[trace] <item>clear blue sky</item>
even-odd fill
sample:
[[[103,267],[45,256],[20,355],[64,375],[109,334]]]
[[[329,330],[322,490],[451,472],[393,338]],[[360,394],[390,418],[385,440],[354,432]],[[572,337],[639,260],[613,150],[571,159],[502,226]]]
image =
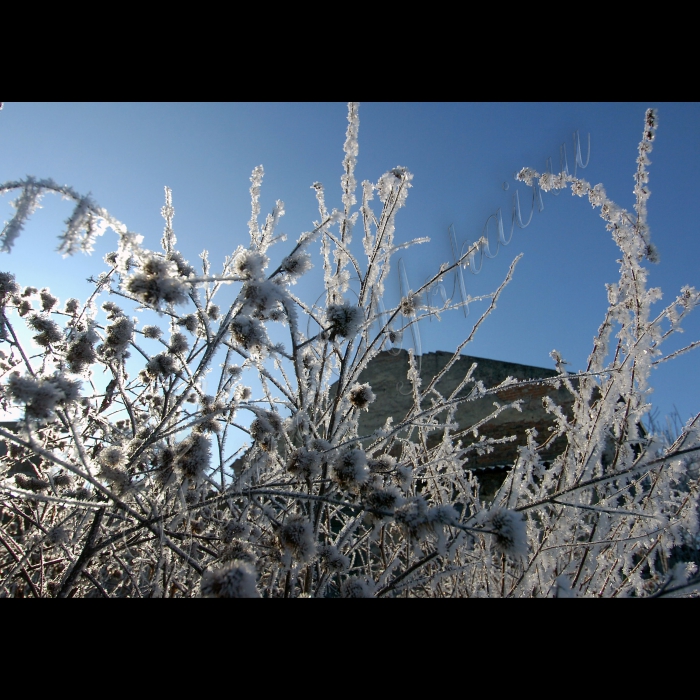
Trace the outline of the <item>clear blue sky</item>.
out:
[[[340,180],[347,112],[345,103],[299,104],[69,104],[9,102],[0,113],[0,182],[25,176],[49,177],[92,195],[98,203],[145,238],[146,247],[158,248],[162,230],[163,185],[173,188],[177,244],[193,264],[202,248],[208,248],[215,270],[224,256],[246,242],[250,205],[248,190],[250,173],[257,164],[266,167],[261,200],[263,215],[281,198],[287,206],[280,227],[293,242],[319,216],[311,183],[324,182],[328,207],[340,206]],[[659,125],[650,170],[649,222],[662,262],[651,268],[650,283],[663,289],[665,301],[672,300],[684,284],[700,287],[700,224],[694,211],[700,185],[700,103],[567,103],[563,104],[365,103],[360,106],[358,181],[373,180],[398,164],[414,173],[413,188],[397,220],[397,240],[429,235],[433,240],[404,254],[410,286],[415,288],[451,254],[446,231],[453,222],[460,241],[478,239],[488,217],[501,206],[509,223],[513,191],[530,192],[513,180],[513,173],[527,165],[543,171],[549,155],[558,167],[560,145],[565,141],[572,166],[572,132],[591,135],[590,163],[580,174],[593,184],[602,182],[615,202],[632,210],[635,161],[646,107],[658,107]],[[587,203],[565,191],[558,196],[542,195],[545,206],[494,260],[486,260],[480,276],[466,275],[467,291],[473,295],[495,290],[516,253],[525,253],[495,313],[464,352],[473,355],[552,368],[549,352],[556,347],[574,371],[583,368],[606,307],[605,283],[617,281],[617,250],[597,213]],[[115,235],[109,231],[91,258],[62,259],[55,251],[61,221],[69,215],[68,204],[48,197],[10,255],[4,254],[0,269],[16,273],[19,283],[49,287],[63,299],[87,294],[84,278],[101,270],[103,254],[115,248]],[[660,367],[653,377],[654,403],[662,416],[677,407],[684,421],[700,409],[700,355],[691,353]],[[451,350],[467,335],[479,310],[475,305],[468,319],[453,312],[440,323],[421,323],[422,351]],[[699,312],[667,346],[669,351],[700,338]],[[304,290],[307,300],[322,293],[314,270]],[[8,196],[0,201],[2,221],[12,216]],[[395,276],[389,301],[398,299],[398,282]]]

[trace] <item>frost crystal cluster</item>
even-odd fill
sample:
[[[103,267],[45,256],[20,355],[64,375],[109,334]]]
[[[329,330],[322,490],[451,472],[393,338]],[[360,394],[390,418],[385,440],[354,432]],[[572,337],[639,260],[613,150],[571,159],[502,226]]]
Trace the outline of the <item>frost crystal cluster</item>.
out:
[[[556,351],[557,378],[573,396],[573,414],[544,399],[556,425],[554,433],[539,437],[534,429],[495,497],[486,502],[470,469],[469,450],[484,449],[475,426],[456,426],[454,418],[458,404],[511,389],[512,383],[487,388],[466,373],[457,390],[444,391],[441,382],[473,334],[456,351],[442,373],[423,385],[412,352],[405,370],[414,401],[406,415],[395,415],[371,435],[358,434],[359,417],[375,409],[375,389],[359,377],[370,361],[422,318],[461,307],[460,300],[429,306],[439,282],[478,252],[478,242],[452,264],[443,264],[419,290],[404,290],[397,306],[385,308],[384,289],[396,250],[424,240],[395,243],[397,221],[413,179],[404,167],[391,168],[374,183],[355,181],[359,131],[358,104],[350,103],[338,209],[327,210],[325,186],[313,183],[319,218],[295,243],[279,254],[281,200],[261,222],[262,166],[252,172],[249,244],[232,251],[215,272],[204,250],[199,271],[176,248],[172,194],[166,187],[162,251],[146,250],[142,239],[87,198],[50,180],[30,178],[1,184],[0,193],[14,192],[14,213],[0,234],[0,247],[8,252],[45,193],[57,193],[75,204],[60,243],[61,252],[90,251],[96,237],[112,227],[119,239],[89,299],[60,301],[37,280],[17,280],[11,272],[0,273],[0,401],[3,409],[19,411],[21,419],[0,429],[0,597],[619,597],[691,595],[698,589],[698,467],[700,416],[690,421],[673,441],[660,442],[639,427],[649,410],[649,377],[654,366],[680,353],[664,355],[661,345],[700,301],[698,291],[686,286],[666,308],[651,312],[660,290],[647,289],[645,262],[658,259],[647,223],[648,169],[657,126],[655,111],[647,112],[634,177],[635,209],[629,213],[609,199],[604,189],[564,172],[556,175],[523,168],[519,178],[542,191],[567,188],[597,209],[620,251],[619,280],[608,287],[609,308],[596,337],[585,373],[568,375]],[[324,286],[310,303],[292,291],[312,266],[311,245],[319,243]],[[545,444],[562,435],[568,447],[550,464],[539,459]],[[490,296],[489,314],[513,273],[517,258],[503,283]],[[360,232],[362,257],[351,241]]]

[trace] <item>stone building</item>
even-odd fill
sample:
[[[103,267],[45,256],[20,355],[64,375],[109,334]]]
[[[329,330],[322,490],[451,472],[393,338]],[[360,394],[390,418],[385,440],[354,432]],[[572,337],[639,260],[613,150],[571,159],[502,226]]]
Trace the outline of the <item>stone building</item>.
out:
[[[541,442],[549,433],[548,428],[554,425],[553,417],[544,410],[542,398],[548,396],[568,414],[572,413],[573,397],[565,387],[555,388],[552,383],[529,383],[522,385],[516,384],[498,392],[459,405],[455,419],[461,429],[470,427],[494,411],[494,402],[503,405],[518,399],[522,401],[520,412],[512,408],[507,409],[479,429],[479,437],[498,438],[515,435],[515,441],[494,446],[493,452],[480,455],[471,453],[464,466],[474,471],[481,482],[484,495],[495,491],[518,456],[518,448],[526,444],[526,429],[535,427]],[[377,398],[367,412],[362,411],[359,421],[360,435],[366,435],[383,426],[387,416],[393,416],[395,425],[406,415],[413,403],[411,386],[407,378],[408,354],[405,350],[381,352],[368,366],[360,376],[360,383],[369,383]],[[554,370],[463,355],[444,376],[437,388],[444,397],[450,395],[464,377],[473,363],[478,363],[473,375],[475,381],[481,381],[486,389],[497,386],[509,377],[520,381],[555,377],[559,374]],[[453,353],[437,351],[420,356],[420,374],[423,388],[447,365]],[[551,460],[564,449],[566,441],[563,436],[551,442],[540,454],[544,462]],[[471,382],[458,396],[466,396],[475,385]],[[441,437],[437,431],[428,442],[435,444]]]

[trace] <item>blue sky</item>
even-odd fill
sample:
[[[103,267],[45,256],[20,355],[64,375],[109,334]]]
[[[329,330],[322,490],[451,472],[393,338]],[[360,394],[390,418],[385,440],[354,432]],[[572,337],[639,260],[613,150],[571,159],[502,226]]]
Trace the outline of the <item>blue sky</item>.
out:
[[[178,246],[193,264],[206,247],[214,268],[247,238],[250,213],[249,176],[259,163],[266,168],[261,200],[263,215],[281,198],[287,211],[279,227],[293,242],[319,216],[311,183],[324,182],[328,207],[340,206],[340,180],[347,111],[345,103],[295,104],[143,104],[9,103],[0,112],[0,182],[29,175],[51,178],[86,193],[144,238],[146,247],[158,248],[164,224],[160,215],[164,184],[172,188]],[[660,286],[669,302],[685,283],[700,288],[700,225],[694,210],[700,185],[700,103],[365,103],[361,104],[357,180],[373,180],[398,164],[414,173],[413,188],[397,220],[398,241],[429,235],[433,242],[407,251],[403,258],[410,286],[415,288],[451,254],[446,229],[453,223],[460,242],[478,239],[488,218],[500,207],[509,224],[512,193],[518,189],[527,216],[529,189],[515,182],[512,175],[525,165],[544,171],[549,156],[558,170],[560,144],[564,143],[572,166],[572,133],[577,130],[591,141],[590,165],[579,173],[592,184],[603,182],[610,198],[631,211],[635,160],[646,107],[658,108],[659,125],[650,168],[649,224],[662,261],[650,270],[650,285]],[[575,371],[583,368],[606,308],[605,283],[617,281],[616,248],[597,213],[587,203],[566,193],[543,195],[545,210],[535,213],[529,228],[515,231],[511,244],[485,263],[479,276],[466,275],[467,293],[475,295],[495,290],[516,254],[524,254],[496,310],[465,352],[472,355],[553,368],[549,353],[555,347]],[[108,232],[91,257],[62,258],[55,250],[62,220],[69,216],[69,205],[48,197],[9,255],[3,252],[0,269],[16,273],[19,283],[48,287],[62,298],[87,295],[86,277],[103,269],[102,255],[116,247],[114,233]],[[683,420],[700,410],[700,355],[691,353],[661,366],[652,377],[653,401],[662,416],[677,408]],[[419,327],[423,351],[453,349],[469,332],[480,308],[473,304],[468,319],[456,312]],[[685,324],[686,333],[668,341],[669,352],[700,338],[700,312]],[[301,289],[310,301],[321,293],[317,267]],[[0,216],[6,221],[12,213],[7,196],[0,200]],[[399,298],[397,275],[388,291],[390,304]]]

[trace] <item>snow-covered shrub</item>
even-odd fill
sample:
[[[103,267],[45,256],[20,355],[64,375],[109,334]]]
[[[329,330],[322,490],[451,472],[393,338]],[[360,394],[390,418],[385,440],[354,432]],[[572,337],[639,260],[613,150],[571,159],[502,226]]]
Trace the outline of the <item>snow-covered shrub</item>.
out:
[[[647,112],[635,177],[636,211],[627,212],[608,199],[604,189],[565,173],[541,175],[526,167],[519,177],[545,190],[568,187],[598,210],[621,252],[620,279],[608,288],[609,310],[600,328],[585,372],[540,380],[563,383],[574,398],[573,416],[544,400],[557,425],[555,433],[539,437],[534,429],[493,501],[484,503],[466,458],[471,434],[477,441],[478,426],[455,426],[457,405],[513,388],[475,386],[470,371],[456,390],[441,394],[441,380],[458,359],[466,340],[439,375],[421,387],[416,358],[410,353],[407,371],[414,405],[371,435],[358,435],[359,413],[373,410],[375,393],[359,374],[377,354],[424,316],[460,307],[459,300],[431,308],[419,304],[449,273],[480,250],[478,241],[455,263],[442,265],[421,288],[406,292],[396,308],[383,308],[383,289],[392,261],[397,213],[405,204],[413,176],[400,166],[361,186],[361,204],[357,207],[358,106],[349,106],[340,210],[327,211],[323,185],[314,182],[320,217],[273,266],[276,223],[285,211],[281,201],[260,225],[261,166],[251,176],[250,245],[233,252],[215,274],[205,252],[200,275],[175,248],[171,191],[166,189],[162,251],[145,250],[142,238],[72,189],[32,178],[0,185],[0,193],[16,191],[15,214],[0,235],[0,244],[8,251],[45,192],[56,192],[76,203],[59,248],[65,253],[89,249],[108,226],[118,232],[119,244],[85,304],[71,298],[63,308],[47,288],[22,287],[11,272],[0,273],[0,403],[23,411],[15,429],[0,428],[6,451],[0,459],[0,596],[213,597],[650,596],[688,593],[698,586],[697,567],[677,558],[697,538],[699,416],[687,424],[672,443],[660,446],[639,427],[649,408],[648,374],[664,357],[660,345],[700,301],[697,291],[686,286],[669,306],[652,315],[659,290],[647,289],[644,261],[656,259],[646,220],[648,156],[656,133],[656,113]],[[291,290],[311,266],[310,245],[319,240],[325,287],[318,303],[307,303]],[[542,465],[539,455],[548,441],[564,435],[568,446],[552,464]],[[362,225],[365,262],[353,256],[349,242],[354,225]],[[169,325],[142,324],[123,308],[149,309]],[[27,325],[39,352],[24,349],[17,327]],[[225,283],[236,290],[232,304],[223,304],[217,295]],[[512,274],[517,258],[501,286],[491,296],[490,313]],[[289,350],[270,339],[283,328]],[[259,390],[243,383],[252,371]]]

